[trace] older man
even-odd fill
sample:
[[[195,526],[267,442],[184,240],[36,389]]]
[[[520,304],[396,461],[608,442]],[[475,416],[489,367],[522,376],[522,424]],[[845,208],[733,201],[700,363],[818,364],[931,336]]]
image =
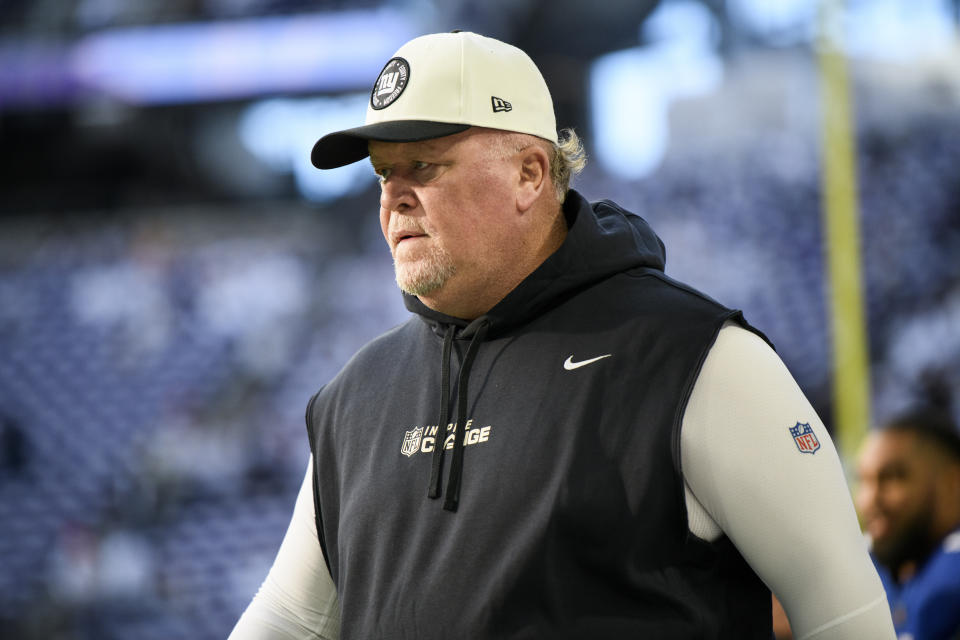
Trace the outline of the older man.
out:
[[[312,459],[287,535],[264,585],[239,622],[231,638],[658,638],[771,638],[770,587],[779,595],[799,638],[893,638],[886,600],[862,541],[835,450],[820,420],[764,338],[739,313],[664,275],[664,246],[643,220],[608,201],[590,204],[568,184],[583,162],[583,150],[572,131],[558,137],[550,94],[536,66],[520,49],[476,34],[456,32],[414,38],[389,59],[373,86],[366,125],[321,137],[311,155],[316,167],[333,168],[368,156],[381,181],[380,221],[412,319],[367,345],[308,403],[307,422]]]
[[[893,619],[900,638],[915,640],[952,640],[960,636],[960,435],[948,411],[933,405],[907,412],[890,421],[868,438],[858,462],[859,483],[857,500],[893,613]]]

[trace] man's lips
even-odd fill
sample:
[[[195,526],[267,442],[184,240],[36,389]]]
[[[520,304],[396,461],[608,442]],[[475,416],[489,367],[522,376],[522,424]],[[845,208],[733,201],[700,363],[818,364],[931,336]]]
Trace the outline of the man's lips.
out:
[[[428,235],[420,231],[411,231],[397,231],[391,233],[391,241],[394,247],[399,246],[402,242],[427,236]]]

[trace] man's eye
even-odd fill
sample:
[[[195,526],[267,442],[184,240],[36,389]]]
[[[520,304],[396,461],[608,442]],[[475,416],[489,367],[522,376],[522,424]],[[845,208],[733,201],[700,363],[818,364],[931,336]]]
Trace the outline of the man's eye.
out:
[[[415,161],[413,164],[413,168],[416,170],[421,170],[425,169],[430,166],[430,163],[425,162],[421,161]]]
[[[380,182],[382,182],[388,179],[390,174],[390,169],[384,168],[380,169],[376,169],[375,172]]]

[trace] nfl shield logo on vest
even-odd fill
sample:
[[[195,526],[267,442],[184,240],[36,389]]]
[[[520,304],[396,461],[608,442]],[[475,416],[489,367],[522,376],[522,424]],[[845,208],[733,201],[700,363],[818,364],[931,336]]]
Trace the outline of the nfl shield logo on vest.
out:
[[[791,435],[792,435],[796,445],[800,452],[814,454],[821,446],[817,437],[809,423],[798,423],[794,427],[789,428]]]
[[[409,457],[416,453],[420,448],[420,444],[423,431],[423,427],[419,427],[405,432],[401,450],[402,454]]]

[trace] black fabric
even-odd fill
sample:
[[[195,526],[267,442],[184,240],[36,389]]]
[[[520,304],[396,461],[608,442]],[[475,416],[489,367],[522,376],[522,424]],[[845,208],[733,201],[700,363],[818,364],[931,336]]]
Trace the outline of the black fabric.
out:
[[[367,345],[318,396],[307,420],[317,472],[322,534],[340,600],[342,638],[656,638],[665,640],[770,638],[770,593],[726,537],[710,543],[689,535],[680,462],[679,431],[686,403],[703,361],[724,321],[745,323],[739,313],[664,275],[664,246],[643,220],[606,201],[591,205],[571,191],[565,210],[570,231],[562,247],[485,316],[470,323],[431,311],[413,297],[405,297],[414,318]],[[443,505],[423,495],[425,483],[438,498],[444,442],[453,450]],[[443,409],[443,399],[456,397],[456,406]],[[457,421],[444,425],[455,409]]]
[[[441,360],[440,413],[437,425],[445,425],[449,423],[450,360],[455,326],[449,325],[445,331]],[[435,447],[432,458],[432,467],[428,497],[435,499],[442,495],[442,471],[444,447]]]
[[[319,540],[320,545],[327,568],[330,569],[329,557],[324,536],[324,525],[322,519],[322,513],[320,505],[319,474],[314,470],[312,481],[312,489],[315,517],[314,521]],[[311,417],[313,405],[322,390],[322,389],[310,397],[307,407],[305,417],[308,431],[308,435],[311,451],[315,450],[313,432],[311,425]]]
[[[446,136],[467,130],[471,125],[415,120],[400,120],[372,124],[327,134],[316,142],[311,153],[311,161],[318,169],[332,169],[356,162],[368,156],[368,141],[375,140],[390,142],[414,142]]]
[[[478,347],[483,342],[488,326],[484,320],[471,340],[458,377],[458,398],[457,407],[458,411],[456,425],[466,424],[466,409],[468,400],[469,378],[470,372]],[[451,465],[450,476],[443,508],[450,511],[456,511],[459,500],[460,487],[462,480],[465,437],[454,437],[453,459]],[[446,424],[442,420],[439,424]]]

